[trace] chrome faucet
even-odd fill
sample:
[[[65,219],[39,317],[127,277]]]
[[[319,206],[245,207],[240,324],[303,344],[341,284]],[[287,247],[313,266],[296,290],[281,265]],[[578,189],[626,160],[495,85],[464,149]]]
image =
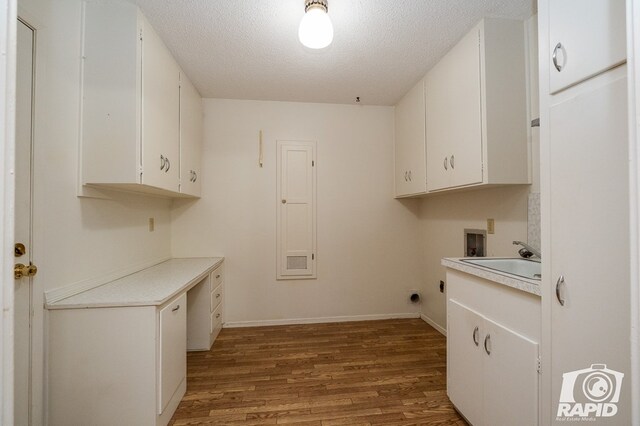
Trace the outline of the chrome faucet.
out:
[[[529,258],[530,257],[535,256],[541,259],[541,252],[537,250],[531,246],[526,243],[519,241],[513,241],[513,244],[516,245],[522,246],[522,248],[518,251],[521,257],[525,258]]]

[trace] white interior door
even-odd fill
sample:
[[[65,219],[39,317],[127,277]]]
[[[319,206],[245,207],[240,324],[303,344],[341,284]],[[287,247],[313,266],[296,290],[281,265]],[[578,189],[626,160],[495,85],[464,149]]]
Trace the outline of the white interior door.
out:
[[[18,21],[17,30],[16,133],[15,220],[15,263],[27,266],[31,264],[32,258],[32,149],[33,129],[34,59],[35,35],[34,30],[21,21]],[[33,276],[27,276],[16,278],[14,282],[14,306],[15,310],[14,325],[14,412],[16,425],[31,425],[31,375],[32,307],[33,289],[32,284]]]
[[[277,241],[277,279],[287,279],[316,278],[315,257],[316,235],[315,216],[315,142],[278,141],[278,176],[277,189],[278,195],[277,202],[278,206]]]

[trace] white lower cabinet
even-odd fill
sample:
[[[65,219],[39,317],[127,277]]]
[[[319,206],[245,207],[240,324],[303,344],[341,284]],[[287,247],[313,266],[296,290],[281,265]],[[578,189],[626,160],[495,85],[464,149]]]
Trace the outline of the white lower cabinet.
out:
[[[537,425],[539,414],[539,383],[538,362],[539,346],[537,341],[540,317],[540,297],[509,288],[478,278],[469,279],[462,274],[454,274],[447,272],[447,281],[449,291],[447,309],[447,388],[449,398],[461,414],[473,425]],[[509,317],[515,314],[514,320],[510,322]],[[531,322],[521,328],[520,324]]]
[[[187,295],[184,294],[176,300],[161,309],[159,313],[159,356],[158,373],[159,377],[158,396],[158,415],[162,413],[169,403],[172,397],[185,377],[186,371],[186,339],[187,323],[186,319],[187,315]]]

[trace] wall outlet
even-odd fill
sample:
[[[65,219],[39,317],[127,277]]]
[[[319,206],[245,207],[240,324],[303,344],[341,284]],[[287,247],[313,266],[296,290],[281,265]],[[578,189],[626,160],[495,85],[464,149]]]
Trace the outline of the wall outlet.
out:
[[[155,219],[153,218],[149,218],[148,220],[148,224],[149,232],[154,232],[155,228]]]
[[[439,288],[441,293],[444,293],[445,282],[442,280],[440,280],[439,284]]]
[[[495,232],[495,222],[493,218],[489,218],[488,220],[487,218],[487,233],[490,234],[494,234]]]

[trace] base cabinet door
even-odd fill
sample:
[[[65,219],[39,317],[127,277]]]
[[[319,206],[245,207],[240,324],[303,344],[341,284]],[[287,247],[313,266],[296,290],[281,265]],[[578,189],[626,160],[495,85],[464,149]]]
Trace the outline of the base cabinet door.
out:
[[[483,318],[479,314],[455,301],[450,299],[448,305],[447,341],[448,347],[447,377],[448,381],[448,395],[452,402],[463,414],[468,421],[475,425],[482,424],[483,411],[482,390],[483,385],[481,340]]]
[[[475,426],[512,425],[538,425],[538,344],[531,340],[475,311],[453,299],[449,299],[447,307],[448,311],[447,350],[447,389],[450,400],[468,421]]]
[[[484,322],[485,335],[482,342],[483,356],[483,382],[485,386],[484,399],[484,425],[538,425],[538,344],[523,336],[485,317]]]
[[[177,299],[160,310],[159,315],[159,343],[160,347],[159,370],[158,414],[162,414],[175,392],[186,377],[186,355],[187,347],[186,343],[187,313],[187,296],[184,294]]]

